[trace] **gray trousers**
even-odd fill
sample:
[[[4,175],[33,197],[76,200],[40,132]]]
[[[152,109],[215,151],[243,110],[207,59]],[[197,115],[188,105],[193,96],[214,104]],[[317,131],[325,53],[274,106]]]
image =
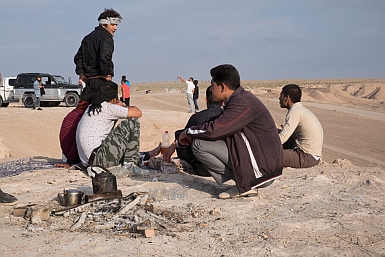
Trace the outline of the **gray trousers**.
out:
[[[190,110],[190,112],[194,112],[195,108],[193,98],[193,94],[191,94],[187,93],[187,99]]]
[[[231,161],[226,143],[222,140],[212,141],[207,141],[203,140],[195,139],[192,144],[193,153],[196,159],[203,164],[205,168],[211,175],[218,184],[221,185],[225,182],[234,178]]]

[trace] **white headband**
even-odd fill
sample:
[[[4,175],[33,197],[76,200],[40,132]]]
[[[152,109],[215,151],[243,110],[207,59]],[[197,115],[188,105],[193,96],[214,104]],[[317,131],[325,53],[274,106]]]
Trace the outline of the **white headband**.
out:
[[[99,22],[100,25],[107,24],[116,24],[121,23],[122,19],[117,17],[108,17],[105,19],[100,19]]]

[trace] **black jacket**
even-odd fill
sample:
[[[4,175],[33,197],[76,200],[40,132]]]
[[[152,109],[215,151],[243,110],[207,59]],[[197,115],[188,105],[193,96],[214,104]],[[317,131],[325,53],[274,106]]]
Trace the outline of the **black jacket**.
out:
[[[199,97],[199,88],[197,84],[194,89],[193,95],[193,99],[198,99]]]
[[[220,105],[212,104],[206,109],[196,113],[191,116],[183,130],[177,130],[175,133],[175,139],[177,140],[182,132],[188,128],[192,126],[198,126],[203,124],[214,119],[222,113],[222,109]],[[205,176],[211,176],[199,163],[195,158],[190,145],[186,147],[183,146],[176,148],[177,156],[191,165],[195,169],[196,175]]]
[[[114,49],[114,40],[112,35],[105,29],[101,26],[97,26],[91,33],[84,37],[82,41],[78,51],[74,58],[74,60],[76,67],[75,72],[80,76],[90,77],[103,75],[102,76],[110,75],[113,76],[114,74],[113,70],[114,66],[112,61],[112,57]]]

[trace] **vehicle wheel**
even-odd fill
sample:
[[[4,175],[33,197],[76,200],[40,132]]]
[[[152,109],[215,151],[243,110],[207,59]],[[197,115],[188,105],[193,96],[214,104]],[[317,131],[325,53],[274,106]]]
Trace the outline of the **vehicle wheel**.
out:
[[[1,95],[0,98],[0,107],[3,107],[3,101]]]
[[[28,108],[33,108],[34,105],[36,101],[36,98],[34,94],[29,93],[29,94],[24,95],[22,99],[22,101],[25,107]]]
[[[70,92],[71,93],[67,93],[64,99],[65,104],[69,107],[76,107],[79,101],[79,97],[76,93]]]

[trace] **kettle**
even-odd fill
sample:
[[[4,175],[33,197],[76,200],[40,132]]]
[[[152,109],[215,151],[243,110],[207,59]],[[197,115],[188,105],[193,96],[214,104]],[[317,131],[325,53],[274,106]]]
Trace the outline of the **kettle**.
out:
[[[95,194],[106,193],[113,192],[117,191],[117,183],[116,176],[109,172],[104,172],[97,174],[92,178],[92,182],[93,192]]]

